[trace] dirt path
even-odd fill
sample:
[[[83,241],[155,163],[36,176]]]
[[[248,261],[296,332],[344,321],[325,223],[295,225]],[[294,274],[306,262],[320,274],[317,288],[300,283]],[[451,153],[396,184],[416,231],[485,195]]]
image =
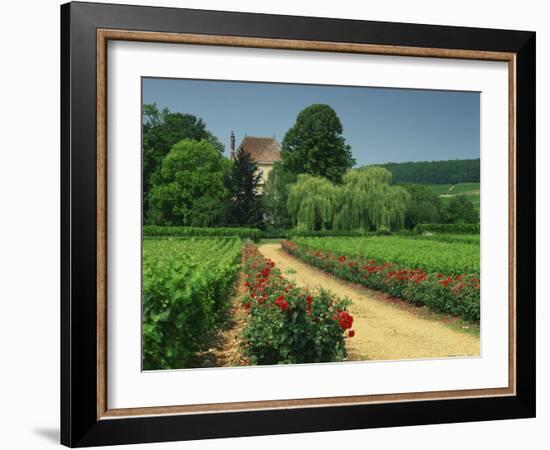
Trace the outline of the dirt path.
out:
[[[241,271],[234,294],[231,298],[229,305],[224,315],[221,326],[215,332],[210,343],[210,347],[206,350],[197,354],[197,367],[230,367],[248,365],[248,363],[242,355],[241,340],[241,335],[246,325],[248,315],[243,308],[241,304],[241,298],[245,290],[243,275]]]
[[[265,244],[258,247],[264,256],[273,260],[286,277],[295,281],[298,285],[314,289],[320,286],[340,296],[350,298],[353,303],[350,308],[354,321],[355,337],[348,341],[348,360],[384,360],[464,356],[476,356],[480,354],[480,341],[478,337],[452,329],[440,321],[420,317],[408,308],[382,300],[380,293],[347,283],[302,262],[282,251],[279,244]]]

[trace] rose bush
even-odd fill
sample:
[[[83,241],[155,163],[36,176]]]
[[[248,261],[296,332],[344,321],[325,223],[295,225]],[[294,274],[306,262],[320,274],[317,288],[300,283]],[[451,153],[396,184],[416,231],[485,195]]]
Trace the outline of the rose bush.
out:
[[[375,260],[363,258],[358,256],[340,255],[324,250],[313,248],[288,240],[282,242],[282,246],[285,251],[307,263],[346,280],[363,285],[372,289],[379,290],[401,299],[406,300],[418,305],[425,305],[434,311],[459,316],[468,321],[480,321],[480,280],[478,274],[462,274],[449,276],[438,273],[423,272],[423,270],[403,268],[396,264],[387,262],[382,263]]]
[[[310,292],[297,286],[282,276],[273,261],[264,258],[254,245],[247,245],[244,252],[245,293],[242,304],[249,314],[247,325],[244,332],[245,344],[245,352],[251,364],[288,364],[339,361],[346,357],[345,342],[346,337],[353,337],[355,333],[351,328],[354,320],[346,309],[350,301],[340,299],[325,291]]]

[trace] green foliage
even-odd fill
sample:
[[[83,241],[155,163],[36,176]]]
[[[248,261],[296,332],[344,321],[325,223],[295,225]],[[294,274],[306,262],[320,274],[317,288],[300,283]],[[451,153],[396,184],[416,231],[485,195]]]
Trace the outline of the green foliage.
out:
[[[328,179],[306,175],[300,175],[296,184],[292,185],[289,190],[288,209],[294,226],[299,230],[306,230],[310,231],[331,229],[336,230],[397,230],[402,228],[404,220],[408,196],[407,192],[401,186],[390,186],[391,174],[385,169],[374,167],[349,170],[343,178],[341,185],[332,184]]]
[[[451,185],[426,185],[434,194],[438,196],[442,203],[449,202],[454,197],[458,195],[463,195],[472,203],[475,210],[479,213],[480,209],[480,182],[475,183],[462,183]]]
[[[479,246],[480,244],[480,234],[434,234],[430,233],[422,234],[417,234],[411,233],[407,238],[428,241],[436,241],[441,242],[456,243],[471,244]]]
[[[467,199],[465,195],[459,195],[451,198],[444,206],[441,213],[442,222],[450,224],[461,223],[465,223],[472,224],[479,223],[479,216],[471,201]]]
[[[364,230],[310,230],[296,229],[292,229],[287,231],[284,237],[291,239],[298,237],[350,237],[367,236],[369,233]]]
[[[405,214],[405,227],[412,230],[417,224],[424,223],[437,223],[441,221],[441,213],[443,205],[440,199],[432,192],[430,188],[424,185],[412,184],[407,184],[403,185],[409,194],[409,199]]]
[[[428,272],[440,272],[450,275],[456,275],[464,273],[479,273],[480,267],[480,255],[479,244],[475,245],[462,243],[439,242],[435,240],[421,240],[400,236],[374,236],[370,237],[343,237],[333,238],[309,237],[295,238],[294,242],[302,246],[332,252],[339,255],[358,256],[379,261],[383,263],[394,263],[412,269],[421,269]]]
[[[152,188],[149,194],[150,207],[148,217],[148,223],[160,225],[211,226],[219,223],[223,218],[226,193],[224,186],[224,172],[230,167],[230,162],[206,140],[199,141],[184,140],[175,144],[163,160],[157,182]]]
[[[480,159],[470,159],[468,160],[460,160],[417,162],[388,163],[381,166],[392,172],[394,183],[444,184],[453,184],[465,182],[480,182]]]
[[[249,239],[255,241],[259,241],[262,236],[262,231],[256,228],[234,227],[193,227],[143,226],[143,236],[148,237],[230,237],[234,236],[243,239]]]
[[[403,187],[409,192],[409,199],[405,216],[405,226],[409,229],[414,229],[417,225],[425,223],[475,223],[479,222],[479,216],[472,202],[463,195],[455,195],[445,194],[445,198],[434,194],[434,185],[403,184]]]
[[[239,268],[240,242],[239,238],[223,239],[195,239],[177,240],[169,239],[144,240],[143,245],[143,292],[142,321],[143,369],[148,370],[173,369],[192,367],[197,352],[205,349],[215,326],[227,305],[229,296],[231,295]]]
[[[190,114],[175,113],[171,112],[166,108],[160,111],[155,104],[144,104],[142,112],[143,116],[143,188],[144,212],[146,213],[148,209],[147,196],[154,177],[160,169],[162,161],[174,145],[184,139],[193,140],[206,140],[221,153],[224,149],[223,144],[207,130],[204,121]]]
[[[264,187],[264,205],[266,213],[266,221],[269,228],[280,229],[289,228],[291,225],[291,220],[287,209],[289,186],[297,181],[297,175],[286,170],[281,162],[275,162],[273,167],[269,174]]]
[[[348,281],[368,287],[411,302],[417,305],[425,305],[434,311],[459,316],[468,321],[480,321],[480,286],[479,271],[472,273],[445,274],[444,270],[426,270],[412,267],[399,258],[400,253],[393,251],[401,245],[409,256],[409,262],[414,265],[417,261],[411,251],[397,241],[376,247],[371,245],[373,238],[366,239],[365,249],[361,252],[370,256],[358,255],[353,244],[360,245],[359,238],[335,245],[336,239],[324,238],[330,244],[325,246],[321,238],[303,238],[292,241],[284,241],[282,245],[284,250],[305,262]],[[443,245],[433,247],[434,252],[440,250]],[[381,259],[369,255],[374,254],[380,255]],[[417,242],[412,242],[419,247],[424,247]],[[379,240],[386,240],[389,238],[374,238]],[[470,247],[476,247],[475,245],[465,244]],[[430,244],[442,244],[437,241]],[[400,262],[391,262],[397,258]],[[389,249],[384,254],[384,248]]]
[[[351,330],[353,319],[346,309],[350,301],[338,299],[326,291],[312,292],[299,288],[283,277],[272,261],[264,259],[254,246],[248,246],[245,251],[245,280],[246,294],[243,300],[243,307],[250,312],[244,335],[246,342],[245,351],[253,365],[310,363],[340,361],[346,356],[345,343],[346,336],[351,337],[355,333]]]
[[[228,191],[229,199],[226,214],[226,221],[229,225],[252,226],[260,226],[263,222],[263,214],[260,192],[261,175],[258,171],[258,167],[249,154],[242,149],[240,149],[235,156],[231,169],[226,172],[224,183]]]
[[[346,173],[336,199],[337,210],[334,216],[333,228],[344,230],[360,229],[369,230],[398,230],[404,227],[405,210],[408,200],[408,193],[401,186],[390,186],[391,174],[387,170],[377,167],[362,167],[364,168],[350,170]]]
[[[281,154],[285,170],[290,173],[303,174],[324,177],[334,182],[339,182],[346,171],[354,165],[355,161],[352,155],[350,146],[345,143],[342,124],[336,113],[330,106],[322,104],[315,104],[306,108],[299,113],[295,124],[286,134],[283,140]]]
[[[326,178],[316,177],[306,174],[302,174],[298,176],[297,184],[290,186],[288,200],[288,211],[293,223],[298,229],[313,230],[332,228],[335,211],[337,207],[336,202],[337,193],[339,188]]]
[[[414,231],[417,233],[431,233],[454,234],[480,234],[480,227],[479,223],[474,223],[470,224],[464,223],[458,223],[456,224],[420,224],[415,227]]]

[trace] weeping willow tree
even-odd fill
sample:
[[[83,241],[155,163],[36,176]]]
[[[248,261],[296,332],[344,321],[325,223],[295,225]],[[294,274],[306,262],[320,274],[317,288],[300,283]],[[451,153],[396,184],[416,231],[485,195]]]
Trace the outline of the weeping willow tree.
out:
[[[383,228],[390,230],[397,230],[404,227],[405,214],[408,201],[408,192],[400,186],[390,186],[391,174],[388,170],[378,167],[368,166],[364,168],[348,170],[343,179],[343,184],[338,193],[336,202],[339,210],[335,212],[333,224],[334,229],[345,230],[353,229],[376,230]]]
[[[288,200],[288,211],[292,221],[293,226],[299,229],[310,230],[331,229],[334,217],[335,209],[335,199],[338,192],[338,187],[325,178],[312,176],[307,174],[299,174],[296,184],[290,185]]]
[[[378,230],[382,229],[397,230],[404,227],[405,214],[408,201],[408,193],[403,187],[390,185],[391,173],[385,169],[378,167],[365,167],[350,170],[344,175],[342,185],[336,185],[325,179],[306,175],[300,175],[296,184],[291,187],[288,203],[288,209],[294,226],[307,230],[331,229],[344,230]]]

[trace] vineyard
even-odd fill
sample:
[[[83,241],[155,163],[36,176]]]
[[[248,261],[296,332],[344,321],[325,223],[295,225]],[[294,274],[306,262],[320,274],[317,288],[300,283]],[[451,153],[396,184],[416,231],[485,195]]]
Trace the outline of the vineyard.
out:
[[[416,113],[431,101],[395,102],[394,95],[410,95],[405,92],[382,90],[367,101],[368,88],[355,89],[339,97],[338,113],[328,102],[309,103],[304,96],[300,112],[283,102],[279,107],[289,128],[281,134],[282,139],[243,135],[216,136],[206,122],[220,113],[204,105],[198,91],[211,92],[212,81],[178,80],[178,88],[194,93],[172,111],[161,101],[142,104],[142,369],[147,370],[177,369],[423,358],[479,355],[480,305],[480,158],[465,159],[459,150],[452,160],[366,163],[390,157],[409,158],[408,144],[395,153],[383,151],[377,158],[368,144],[368,129],[346,119],[345,126],[338,115],[342,107],[352,117],[363,99],[370,104],[388,94],[392,97],[380,104],[390,119],[423,116]],[[269,101],[258,100],[268,90],[286,91],[285,84],[269,84],[249,91],[258,102],[229,121],[241,120],[244,113],[273,124],[269,105],[278,95],[269,94]],[[427,138],[434,116],[432,108],[425,109],[423,131],[414,137]],[[475,137],[478,128],[474,121],[456,135],[445,137],[456,143],[462,134]],[[413,157],[419,159],[436,154],[419,140]],[[461,118],[465,116],[462,99],[459,108],[452,106],[455,94],[439,104],[449,106],[449,118],[459,109]],[[359,126],[353,134],[365,136],[358,147],[347,139],[348,126]],[[387,127],[379,143],[392,141],[403,129]],[[470,117],[479,113],[479,99],[468,94]],[[479,144],[474,141],[455,146],[475,156]],[[236,92],[224,87],[218,93],[230,105]],[[173,80],[146,80],[142,83],[144,92],[157,82],[169,85]],[[294,96],[308,87],[301,85],[299,90],[287,91]],[[324,86],[323,91],[349,88]],[[142,97],[154,99],[157,89]],[[431,129],[439,139],[440,126]],[[248,89],[249,83],[240,83],[239,89]]]
[[[427,238],[408,238],[397,236],[364,237],[362,238],[297,238],[292,241],[283,241],[284,250],[305,262],[353,283],[357,283],[418,305],[425,305],[435,311],[459,316],[469,321],[479,321],[480,315],[479,243],[475,238],[456,237],[446,236],[444,241]]]
[[[215,329],[233,291],[239,268],[241,249],[241,241],[237,238],[204,238],[174,239],[145,239],[143,243],[143,311],[142,321],[143,339],[143,369],[150,370],[183,368],[193,366],[196,353],[205,348],[212,333]]]
[[[291,364],[340,361],[347,360],[349,342],[358,332],[358,348],[366,347],[360,354],[369,354],[367,328],[353,326],[357,298],[348,299],[345,289],[324,290],[321,278],[318,285],[298,283],[264,254],[266,245],[256,245],[239,237],[172,237],[154,236],[143,240],[143,369],[151,370],[205,367],[202,358],[211,351],[218,335],[227,322],[241,323],[225,346],[240,364],[249,365]],[[363,286],[432,310],[464,319],[467,323],[478,322],[480,317],[479,235],[442,233],[343,237],[298,236],[275,245],[280,252],[358,286]],[[395,354],[395,350],[379,350],[381,355]],[[364,323],[364,318],[357,317],[356,324]]]
[[[435,235],[431,236],[414,238],[398,236],[385,236],[338,238],[301,237],[293,240],[297,245],[311,249],[326,251],[348,257],[358,257],[375,260],[379,263],[391,263],[411,269],[419,269],[429,272],[443,273],[447,275],[459,275],[465,273],[479,273],[479,240],[475,241],[476,237],[450,236]],[[471,239],[468,243],[467,239]]]
[[[145,370],[174,369],[201,366],[196,356],[206,349],[220,325],[220,319],[229,306],[230,299],[235,289],[242,244],[239,238],[152,238],[144,240],[143,251],[143,366]],[[246,326],[239,338],[246,365],[340,361],[346,357],[345,340],[356,333],[351,328],[354,319],[346,310],[347,302],[328,292],[312,292],[298,288],[283,276],[273,262],[264,258],[253,244],[246,244],[244,251],[244,294],[240,298],[239,307],[246,311],[248,317]]]

